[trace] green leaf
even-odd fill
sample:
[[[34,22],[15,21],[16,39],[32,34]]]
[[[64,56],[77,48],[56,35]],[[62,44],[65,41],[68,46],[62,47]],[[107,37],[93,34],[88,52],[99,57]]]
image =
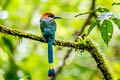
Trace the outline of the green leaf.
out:
[[[116,2],[112,3],[112,5],[120,5],[120,3],[114,3]]]
[[[110,10],[106,8],[101,8],[100,6],[97,10],[97,11],[102,12],[109,12]]]
[[[87,37],[89,35],[93,28],[97,25],[97,21],[93,22],[95,23],[92,23],[88,30]]]
[[[116,18],[112,18],[112,20],[118,27],[120,30],[120,19]]]
[[[100,25],[100,29],[102,36],[102,37],[105,43],[108,45],[109,42],[112,37],[113,31],[113,27],[112,23],[108,20],[104,20],[101,26]]]

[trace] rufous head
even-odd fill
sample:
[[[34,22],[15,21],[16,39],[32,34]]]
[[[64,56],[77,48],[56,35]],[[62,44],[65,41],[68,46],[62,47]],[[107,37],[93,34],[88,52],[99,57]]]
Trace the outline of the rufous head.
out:
[[[49,12],[47,12],[43,14],[40,20],[41,21],[43,19],[48,18],[59,19],[63,19],[61,17],[57,16],[56,16],[53,14]]]

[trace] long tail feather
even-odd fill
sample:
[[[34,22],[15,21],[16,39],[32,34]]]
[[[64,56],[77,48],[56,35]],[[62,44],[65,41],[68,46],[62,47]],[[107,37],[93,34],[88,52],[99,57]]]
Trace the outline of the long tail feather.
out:
[[[53,62],[53,55],[52,44],[52,40],[49,40],[48,43],[48,60],[51,65]]]
[[[55,71],[52,64],[53,64],[53,54],[52,43],[52,39],[49,38],[48,41],[48,61],[50,65],[50,67],[48,71],[48,76],[50,77],[55,76]]]

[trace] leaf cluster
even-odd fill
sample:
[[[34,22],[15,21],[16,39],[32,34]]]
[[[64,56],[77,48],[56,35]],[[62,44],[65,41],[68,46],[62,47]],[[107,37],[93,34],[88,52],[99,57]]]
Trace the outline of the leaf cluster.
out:
[[[113,28],[114,30],[113,26],[114,28],[113,24],[116,24],[120,30],[120,19],[115,17],[114,16],[112,13],[111,11],[110,13],[110,10],[106,8],[97,8],[99,9],[95,9],[101,14],[98,15],[96,19],[91,25],[88,30],[88,31],[87,35],[91,34],[90,33],[97,24],[98,26],[102,36],[102,38],[107,45],[108,45],[108,44],[111,39],[113,34]]]

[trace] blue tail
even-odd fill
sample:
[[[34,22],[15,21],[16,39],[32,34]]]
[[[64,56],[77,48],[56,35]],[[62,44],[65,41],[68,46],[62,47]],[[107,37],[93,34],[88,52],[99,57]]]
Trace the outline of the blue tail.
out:
[[[53,56],[52,43],[52,39],[48,41],[48,60],[51,65],[53,62]]]
[[[48,76],[50,77],[55,76],[55,70],[53,68],[53,64],[52,66],[53,62],[53,54],[52,43],[52,39],[49,38],[48,41],[48,59],[50,66],[49,70],[48,71]]]

